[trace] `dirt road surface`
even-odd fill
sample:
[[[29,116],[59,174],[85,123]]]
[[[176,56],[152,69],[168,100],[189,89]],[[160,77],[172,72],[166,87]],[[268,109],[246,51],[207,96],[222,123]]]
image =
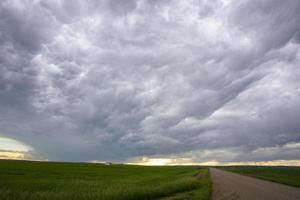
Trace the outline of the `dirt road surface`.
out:
[[[244,176],[229,172],[213,168],[210,168],[211,175],[213,184],[213,200],[300,200],[300,189],[298,188],[272,182],[261,180],[255,178]]]

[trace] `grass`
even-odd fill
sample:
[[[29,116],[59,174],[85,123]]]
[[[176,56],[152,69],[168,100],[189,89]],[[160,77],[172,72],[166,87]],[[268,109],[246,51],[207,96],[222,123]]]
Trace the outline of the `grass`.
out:
[[[233,166],[231,167],[222,167],[222,170],[223,169],[234,172],[244,175],[252,176],[253,177],[267,180],[280,183],[298,187],[300,187],[300,167],[275,167],[255,166]]]
[[[201,189],[198,189],[181,193],[170,196],[165,198],[160,199],[163,200],[206,200],[210,199],[211,195],[211,189],[212,185],[210,178],[209,172],[206,168],[206,170],[203,174],[203,172],[198,173],[196,176],[193,176],[198,179],[201,183]]]
[[[209,199],[211,188],[208,169],[189,166],[159,167],[133,166],[129,165],[114,165],[108,166],[100,164],[82,163],[68,163],[40,162],[0,160],[0,200],[60,200],[64,199],[81,200],[107,200],[118,200],[123,199],[127,200],[150,199],[161,199],[165,198],[176,199],[200,199],[205,200]],[[192,176],[199,172],[198,177]]]

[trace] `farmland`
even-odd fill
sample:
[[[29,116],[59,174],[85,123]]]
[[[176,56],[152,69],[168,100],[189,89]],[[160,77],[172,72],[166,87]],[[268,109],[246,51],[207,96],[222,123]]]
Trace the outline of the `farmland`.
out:
[[[208,170],[205,168],[200,168],[192,166],[172,166],[164,167],[124,165],[113,165],[107,166],[102,164],[82,163],[37,162],[0,160],[0,200],[55,200],[70,199],[74,200],[105,199],[115,200],[160,199],[168,200],[175,199],[209,199],[211,191],[211,184]]]
[[[293,186],[300,187],[300,167],[276,167],[256,166],[232,166],[230,167],[222,167],[222,169],[240,174],[271,181],[280,183]]]

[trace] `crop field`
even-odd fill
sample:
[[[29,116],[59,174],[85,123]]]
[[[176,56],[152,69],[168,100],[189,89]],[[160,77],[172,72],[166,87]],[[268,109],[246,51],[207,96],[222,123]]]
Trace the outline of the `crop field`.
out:
[[[124,199],[128,200],[147,199],[162,199],[167,200],[178,199],[199,199],[205,200],[210,198],[211,188],[211,184],[208,170],[205,168],[200,168],[192,166],[149,167],[145,166],[121,165],[111,165],[109,166],[101,164],[81,163],[36,162],[24,161],[0,160],[0,200],[63,200],[67,199],[76,200],[115,200]]]
[[[244,175],[252,176],[253,177],[267,180],[271,181],[285,184],[293,186],[300,187],[300,167],[275,167],[255,166],[233,166],[231,167],[222,167],[222,169],[238,173]]]

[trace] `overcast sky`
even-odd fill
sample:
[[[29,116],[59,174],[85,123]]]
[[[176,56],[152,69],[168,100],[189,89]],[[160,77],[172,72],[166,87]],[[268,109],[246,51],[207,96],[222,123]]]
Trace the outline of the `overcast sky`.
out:
[[[7,142],[22,144],[29,149],[28,158],[68,161],[108,160],[117,162],[136,161],[142,158],[171,158],[180,162],[225,162],[300,160],[300,0],[244,0],[240,1],[220,0],[90,0],[86,1],[36,0],[0,0],[0,149],[12,151]]]

